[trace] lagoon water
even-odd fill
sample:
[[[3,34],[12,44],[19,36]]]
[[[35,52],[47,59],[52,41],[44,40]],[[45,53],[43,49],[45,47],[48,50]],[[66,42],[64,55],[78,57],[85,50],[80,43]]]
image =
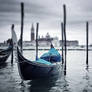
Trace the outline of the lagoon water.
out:
[[[43,80],[29,81],[24,81],[24,85],[22,82],[21,84],[21,79],[19,75],[17,66],[17,62],[14,58],[14,64],[12,67],[10,61],[11,61],[11,57],[8,58],[6,65],[0,67],[0,92],[92,92],[92,51],[89,51],[89,68],[87,71],[86,66],[86,52],[84,51],[75,50],[73,51],[68,51],[67,54],[67,71],[66,76],[62,75],[59,77],[55,79],[51,79],[47,80],[48,79]],[[35,51],[29,50],[24,50],[24,56],[29,59],[33,60],[35,59],[34,55],[35,57]],[[40,56],[45,52],[47,51],[41,50],[43,51],[39,51],[39,56]]]

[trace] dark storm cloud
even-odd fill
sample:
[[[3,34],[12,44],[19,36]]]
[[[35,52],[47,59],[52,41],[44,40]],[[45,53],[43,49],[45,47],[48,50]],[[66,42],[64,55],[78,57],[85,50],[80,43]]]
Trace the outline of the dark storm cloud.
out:
[[[39,20],[44,21],[42,20],[52,19],[53,17],[56,18],[56,16],[60,16],[58,14],[50,10],[46,7],[48,5],[43,5],[44,3],[42,0],[33,1],[25,0],[0,0],[0,21],[1,21],[3,22],[0,22],[0,26],[1,25],[9,23],[9,24],[12,23],[16,23],[14,24],[19,23],[20,23],[20,2],[23,1],[25,5],[25,9],[24,7],[25,11],[25,22],[32,22],[32,20],[37,21],[41,21]],[[40,2],[42,1],[43,3]]]
[[[32,1],[28,0],[0,0],[0,18],[4,19],[5,22],[6,17],[8,20],[8,17],[10,21],[13,20],[12,16],[13,15],[13,17],[16,17],[16,21],[18,21],[20,17],[19,18],[20,14],[20,3],[21,1],[25,3],[25,13],[26,17],[27,17],[29,18],[25,18],[27,22],[28,19],[30,22],[31,17],[34,17],[34,19],[43,20],[47,20],[51,19],[52,22],[53,18],[55,21],[56,19],[59,20],[61,19],[61,21],[63,17],[62,14],[63,16],[62,12],[63,14],[62,9],[63,11],[62,5],[64,2],[67,6],[67,21],[70,22],[70,23],[76,21],[74,22],[82,21],[91,20],[92,15],[91,11],[92,13],[92,0],[79,0],[81,1],[75,0],[60,0],[62,1],[58,0],[32,0],[34,1],[30,0]],[[11,12],[12,14],[10,14]],[[11,20],[10,18],[11,16]],[[15,22],[15,18],[14,19]]]
[[[1,25],[9,23],[9,24],[14,23],[16,23],[14,24],[20,23],[20,2],[24,2],[25,6],[25,22],[28,23],[39,21],[45,23],[43,22],[47,22],[47,23],[51,21],[51,26],[54,26],[52,25],[56,23],[52,23],[55,22],[57,23],[57,21],[61,22],[63,19],[63,9],[62,5],[65,3],[67,7],[67,24],[73,25],[74,24],[81,23],[85,23],[83,22],[90,21],[91,23],[92,19],[92,0],[79,0],[81,1],[75,0],[32,0],[34,1],[30,0],[0,0],[0,22],[1,20],[0,25]]]
[[[0,13],[3,12],[9,12],[7,13],[12,12],[17,12],[19,9],[18,1],[17,3],[16,0],[0,0]]]

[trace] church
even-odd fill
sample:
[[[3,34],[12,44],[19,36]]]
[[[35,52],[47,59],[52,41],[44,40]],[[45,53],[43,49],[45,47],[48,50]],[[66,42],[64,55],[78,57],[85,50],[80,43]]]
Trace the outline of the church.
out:
[[[55,43],[55,46],[59,43],[58,37],[55,37],[55,38],[50,37],[50,34],[47,32],[47,33],[45,37],[44,36],[41,37],[39,36],[39,38],[38,38],[38,44],[39,46],[50,46],[51,45],[51,41],[53,44]],[[31,45],[33,45],[34,46],[35,45],[35,41],[36,39],[35,39],[35,28],[34,28],[34,25],[32,24],[32,27],[31,27],[31,36],[30,37],[31,39],[30,39]],[[55,42],[56,41],[56,42]],[[58,42],[58,43],[57,43]]]
[[[38,42],[38,46],[43,47],[49,47],[51,44],[51,42],[54,46],[58,47],[64,45],[64,40],[62,44],[62,40],[59,40],[58,37],[51,37],[49,33],[47,31],[47,33],[44,37],[43,35],[41,38],[39,34]],[[36,41],[35,37],[36,33],[35,35],[35,29],[33,24],[32,24],[31,28],[30,32],[31,30],[30,34],[31,32],[30,37],[30,41],[24,41],[23,44],[25,46],[35,46],[36,44],[35,40]],[[67,46],[78,46],[79,44],[77,40],[72,41],[68,41],[67,39]]]

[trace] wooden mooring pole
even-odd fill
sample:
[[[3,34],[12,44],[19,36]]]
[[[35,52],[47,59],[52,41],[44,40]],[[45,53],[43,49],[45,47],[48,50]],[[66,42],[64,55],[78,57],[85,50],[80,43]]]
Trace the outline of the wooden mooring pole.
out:
[[[13,65],[13,55],[14,57],[13,52],[13,46],[12,48],[11,59],[11,65]]]
[[[88,40],[89,34],[88,36],[89,30],[89,24],[90,23],[86,22],[86,62],[87,68],[89,66],[88,63]]]
[[[11,59],[11,65],[13,65],[13,56],[14,58],[13,51],[13,40],[11,39],[12,48]],[[14,24],[12,24],[11,29],[11,31],[14,30]]]
[[[39,27],[39,23],[37,23],[36,26],[36,61],[38,58],[38,33]]]
[[[61,34],[62,38],[61,36],[62,40],[62,65],[64,62],[64,56],[63,53],[64,55],[63,48],[64,44],[64,40],[63,37],[64,39],[64,34],[63,23],[61,23]]]
[[[63,19],[64,25],[63,23],[64,27],[63,30],[64,28],[64,39],[65,43],[64,41],[65,49],[65,56],[64,69],[64,75],[66,75],[66,62],[67,64],[66,57],[67,52],[66,41],[66,5],[64,3],[63,7],[64,17],[64,21]]]
[[[20,39],[20,43],[19,41],[20,45],[20,49],[22,55],[23,53],[23,32],[24,20],[24,4],[25,3],[21,2],[21,30]],[[21,85],[24,86],[24,84],[22,76],[20,77],[22,78]]]
[[[22,1],[21,6],[21,32],[20,39],[20,43],[21,53],[23,53],[23,32],[24,20],[24,3]]]

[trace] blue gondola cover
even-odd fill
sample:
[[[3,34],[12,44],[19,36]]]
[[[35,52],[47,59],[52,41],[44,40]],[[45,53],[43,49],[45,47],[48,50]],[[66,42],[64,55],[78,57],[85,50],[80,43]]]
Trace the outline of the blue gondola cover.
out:
[[[54,48],[51,48],[49,51],[49,52],[43,54],[40,58],[51,62],[57,62],[61,61],[61,56],[59,52]]]
[[[39,59],[35,61],[43,64],[51,65],[51,62],[41,59]]]

